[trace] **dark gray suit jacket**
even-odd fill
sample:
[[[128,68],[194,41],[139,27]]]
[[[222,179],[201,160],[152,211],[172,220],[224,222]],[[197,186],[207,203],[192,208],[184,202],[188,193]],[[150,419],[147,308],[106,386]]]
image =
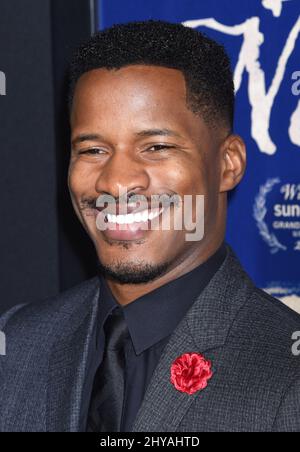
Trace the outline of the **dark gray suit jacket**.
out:
[[[223,264],[171,336],[152,378],[134,424],[133,432],[217,432],[300,431],[300,357],[292,353],[292,336],[295,331],[300,331],[300,316],[275,299],[256,288],[242,268],[229,246],[228,253]],[[0,327],[6,334],[7,346],[7,356],[0,356],[0,431],[63,431],[72,432],[84,430],[81,408],[85,396],[84,383],[99,300],[99,282],[95,278],[55,298],[40,303],[18,306],[2,317]],[[212,361],[214,375],[206,389],[193,395],[180,392],[170,383],[170,367],[176,358],[185,352],[200,352]]]

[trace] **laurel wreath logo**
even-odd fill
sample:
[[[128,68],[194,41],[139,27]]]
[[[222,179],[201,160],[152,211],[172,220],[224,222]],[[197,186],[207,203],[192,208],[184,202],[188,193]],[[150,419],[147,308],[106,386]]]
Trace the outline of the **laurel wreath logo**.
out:
[[[260,191],[255,200],[254,208],[253,213],[255,219],[261,236],[271,249],[271,253],[275,254],[281,250],[286,251],[287,247],[280,243],[280,242],[274,233],[271,233],[265,220],[268,210],[266,206],[267,196],[272,191],[275,186],[281,182],[279,178],[275,178],[271,179],[268,179],[266,183],[260,187]]]

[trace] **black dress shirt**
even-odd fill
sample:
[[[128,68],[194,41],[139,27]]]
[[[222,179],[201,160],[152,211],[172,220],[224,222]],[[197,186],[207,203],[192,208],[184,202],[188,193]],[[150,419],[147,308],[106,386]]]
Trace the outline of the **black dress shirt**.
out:
[[[125,392],[121,428],[122,433],[131,431],[133,424],[144,397],[148,385],[166,344],[177,326],[215,274],[222,264],[226,256],[226,246],[224,242],[216,253],[205,262],[188,273],[156,289],[121,308],[123,311],[130,335],[125,346],[126,361],[125,376]],[[89,408],[95,374],[102,361],[105,341],[103,326],[108,316],[118,304],[111,292],[104,278],[100,276],[100,294],[97,328],[95,332],[95,344],[90,361],[86,384],[85,394],[89,394],[89,399],[84,401],[83,415],[86,421]]]

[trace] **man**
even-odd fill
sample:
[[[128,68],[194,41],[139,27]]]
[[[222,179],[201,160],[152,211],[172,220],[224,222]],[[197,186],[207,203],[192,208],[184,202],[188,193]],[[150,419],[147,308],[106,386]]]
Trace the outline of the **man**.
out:
[[[225,241],[227,194],[239,184],[245,171],[246,153],[243,140],[232,132],[234,104],[233,79],[229,60],[221,46],[196,31],[178,25],[155,21],[116,25],[95,35],[77,51],[71,66],[70,109],[72,147],[69,176],[69,185],[75,212],[94,243],[99,259],[99,276],[53,299],[40,303],[16,307],[2,318],[0,328],[6,333],[7,353],[1,360],[1,390],[0,431],[171,432],[232,431],[300,431],[300,361],[291,337],[300,329],[300,317],[278,301],[255,287]],[[184,218],[183,226],[176,228],[175,224],[182,213]],[[204,227],[204,234],[191,234],[195,229]],[[142,209],[132,201],[145,199]],[[166,218],[172,227],[161,227]],[[198,201],[204,198],[204,210]]]

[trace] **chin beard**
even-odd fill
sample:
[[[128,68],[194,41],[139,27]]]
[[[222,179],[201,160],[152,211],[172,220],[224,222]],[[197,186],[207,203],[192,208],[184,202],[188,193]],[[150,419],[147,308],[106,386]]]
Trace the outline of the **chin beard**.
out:
[[[133,264],[131,263],[124,263],[120,262],[114,263],[110,265],[106,265],[100,262],[98,267],[102,275],[107,279],[112,280],[121,284],[144,284],[152,281],[165,274],[171,264],[167,263],[157,265],[153,265],[142,262]]]

